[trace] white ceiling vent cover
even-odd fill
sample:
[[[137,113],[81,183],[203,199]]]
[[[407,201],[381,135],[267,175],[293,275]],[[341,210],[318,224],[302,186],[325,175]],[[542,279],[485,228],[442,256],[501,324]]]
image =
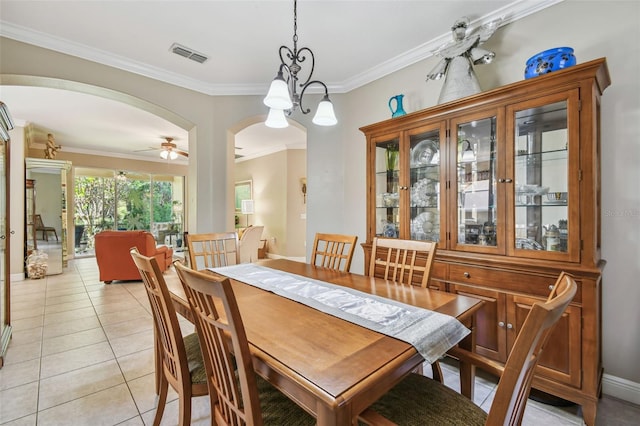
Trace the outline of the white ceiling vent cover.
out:
[[[170,51],[178,55],[192,60],[201,64],[208,60],[208,57],[201,53],[197,52],[192,49],[188,48],[177,43],[173,43],[170,48]]]

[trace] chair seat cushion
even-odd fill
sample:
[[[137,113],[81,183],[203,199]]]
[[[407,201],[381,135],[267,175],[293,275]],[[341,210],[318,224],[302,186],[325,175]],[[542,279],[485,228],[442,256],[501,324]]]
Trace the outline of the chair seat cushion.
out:
[[[192,333],[183,338],[186,353],[187,357],[187,361],[192,383],[195,384],[206,384],[206,373],[198,336],[196,333]]]
[[[418,374],[412,373],[372,405],[372,409],[389,420],[407,426],[415,425],[452,426],[484,426],[488,414],[466,397],[427,377]]]
[[[261,409],[264,425],[285,425],[289,426],[298,425],[316,425],[316,419],[274,387],[268,382],[259,376],[256,376]]]

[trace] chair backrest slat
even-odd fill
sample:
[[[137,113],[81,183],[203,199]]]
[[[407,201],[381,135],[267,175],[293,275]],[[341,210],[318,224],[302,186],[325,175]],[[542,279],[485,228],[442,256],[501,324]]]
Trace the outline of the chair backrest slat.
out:
[[[311,261],[315,265],[337,270],[344,272],[348,272],[350,268],[357,240],[357,236],[337,234],[316,233],[312,252]]]
[[[374,238],[370,262],[368,270],[369,275],[404,284],[418,285],[426,288],[430,278],[432,266],[436,250],[436,242]]]

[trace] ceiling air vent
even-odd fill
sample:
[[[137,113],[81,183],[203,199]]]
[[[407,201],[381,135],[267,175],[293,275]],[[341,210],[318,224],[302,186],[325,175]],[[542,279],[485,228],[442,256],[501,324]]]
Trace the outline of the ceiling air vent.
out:
[[[188,48],[177,43],[175,43],[170,47],[170,51],[178,55],[192,60],[201,64],[208,60],[208,57],[201,53],[197,52],[192,49]]]

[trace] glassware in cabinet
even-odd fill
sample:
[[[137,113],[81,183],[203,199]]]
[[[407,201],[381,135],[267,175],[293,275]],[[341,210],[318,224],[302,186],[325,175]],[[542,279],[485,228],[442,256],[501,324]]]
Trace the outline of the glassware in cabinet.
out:
[[[400,176],[399,172],[400,162],[400,147],[399,138],[393,138],[376,142],[375,147],[375,211],[376,235],[392,238],[399,238],[400,216],[400,189],[399,182]]]
[[[440,186],[441,168],[440,129],[430,131],[417,133],[409,136],[410,149],[409,170],[410,239],[440,242],[441,202]]]
[[[514,243],[516,250],[543,250],[551,252],[567,253],[569,249],[569,231],[568,227],[569,207],[569,140],[567,106],[567,100],[560,101],[518,110],[514,114],[515,123],[514,130],[515,136],[514,169],[515,183],[514,190],[515,222]]]

